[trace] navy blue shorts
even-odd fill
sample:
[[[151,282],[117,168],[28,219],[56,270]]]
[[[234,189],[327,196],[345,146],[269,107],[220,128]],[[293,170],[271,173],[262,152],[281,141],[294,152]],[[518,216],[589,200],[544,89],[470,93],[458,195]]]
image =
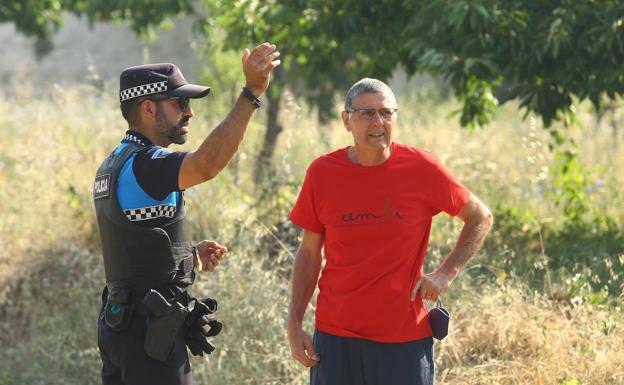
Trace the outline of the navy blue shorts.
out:
[[[310,379],[310,385],[433,385],[435,381],[433,354],[433,341],[431,337],[418,340],[400,343],[384,343],[363,339],[342,337],[329,334],[316,330],[313,337],[313,343],[316,351],[320,356],[320,362],[311,368]]]

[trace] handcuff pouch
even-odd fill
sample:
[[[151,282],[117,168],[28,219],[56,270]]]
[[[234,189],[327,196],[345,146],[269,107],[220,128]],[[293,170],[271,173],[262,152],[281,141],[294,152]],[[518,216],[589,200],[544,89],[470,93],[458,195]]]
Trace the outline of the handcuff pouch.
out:
[[[107,301],[105,306],[104,319],[107,326],[116,331],[124,330],[129,324],[131,320],[133,311],[132,296],[132,292],[130,289],[115,287],[109,290]]]

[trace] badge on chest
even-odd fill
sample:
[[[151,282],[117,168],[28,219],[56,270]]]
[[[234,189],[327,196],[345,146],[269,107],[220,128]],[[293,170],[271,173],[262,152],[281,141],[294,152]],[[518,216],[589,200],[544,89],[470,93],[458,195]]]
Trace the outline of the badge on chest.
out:
[[[94,183],[93,190],[94,199],[106,198],[110,196],[110,188],[111,174],[104,174],[96,176]]]

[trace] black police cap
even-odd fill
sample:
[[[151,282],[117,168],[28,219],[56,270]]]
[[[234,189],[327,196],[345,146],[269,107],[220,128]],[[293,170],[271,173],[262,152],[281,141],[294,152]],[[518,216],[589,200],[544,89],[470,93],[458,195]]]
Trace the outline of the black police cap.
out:
[[[154,63],[126,68],[121,74],[120,79],[120,101],[122,102],[142,96],[153,94],[163,94],[172,97],[201,98],[207,95],[210,91],[210,87],[197,85],[188,83],[177,66],[171,63]]]

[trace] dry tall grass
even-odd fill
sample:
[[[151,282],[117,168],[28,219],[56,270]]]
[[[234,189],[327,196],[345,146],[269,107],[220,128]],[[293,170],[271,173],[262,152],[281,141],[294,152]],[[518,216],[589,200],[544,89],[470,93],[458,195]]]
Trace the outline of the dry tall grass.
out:
[[[610,311],[604,307],[587,304],[575,306],[546,299],[538,294],[529,294],[518,285],[490,286],[476,290],[467,289],[452,304],[454,325],[448,339],[438,344],[437,356],[439,384],[491,385],[506,384],[575,384],[620,384],[624,384],[624,369],[619,363],[624,355],[624,317],[621,311]]]
[[[98,382],[98,362],[94,323],[103,276],[96,238],[91,198],[92,177],[97,165],[116,144],[125,129],[112,85],[102,91],[88,86],[55,88],[45,97],[24,86],[13,96],[0,95],[0,213],[0,294],[0,339],[4,347],[0,352],[0,384],[77,384]],[[624,355],[624,321],[621,308],[549,299],[512,280],[500,280],[498,285],[471,282],[465,273],[450,290],[445,301],[452,314],[452,333],[437,346],[438,384],[624,384],[621,362]],[[261,248],[267,238],[286,236],[271,223],[262,223],[264,208],[256,205],[257,192],[249,181],[261,135],[261,114],[252,124],[233,168],[209,183],[190,190],[187,195],[193,238],[215,238],[231,246],[231,253],[216,274],[202,275],[194,291],[199,295],[214,295],[222,303],[220,315],[228,325],[225,334],[214,341],[220,348],[214,357],[193,360],[197,383],[230,384],[304,384],[308,374],[289,357],[284,328],[290,258],[288,243],[278,246],[278,257]],[[504,200],[516,206],[533,210],[555,222],[558,211],[542,193],[550,173],[551,153],[547,150],[548,136],[533,118],[523,121],[513,108],[504,108],[491,126],[472,134],[459,128],[453,119],[444,118],[453,103],[435,104],[421,98],[401,101],[397,140],[431,150],[467,185],[487,202]],[[291,97],[285,101],[283,118],[286,129],[279,140],[276,156],[276,181],[300,181],[310,160],[319,154],[351,141],[338,122],[326,127],[318,127],[305,107]],[[581,158],[588,164],[605,164],[604,181],[590,195],[592,203],[603,211],[621,216],[624,158],[604,125],[594,129],[592,116],[584,111],[579,115],[588,128],[571,130],[580,145]],[[429,259],[437,261],[456,238],[460,223],[441,216],[435,220]],[[198,116],[192,126],[191,142],[183,148],[190,149],[208,133],[218,117],[209,117],[211,100],[194,104]],[[277,197],[281,208],[290,207],[297,190],[285,188]],[[475,258],[486,265],[489,256],[482,254]],[[267,270],[267,263],[279,262],[279,268]]]

